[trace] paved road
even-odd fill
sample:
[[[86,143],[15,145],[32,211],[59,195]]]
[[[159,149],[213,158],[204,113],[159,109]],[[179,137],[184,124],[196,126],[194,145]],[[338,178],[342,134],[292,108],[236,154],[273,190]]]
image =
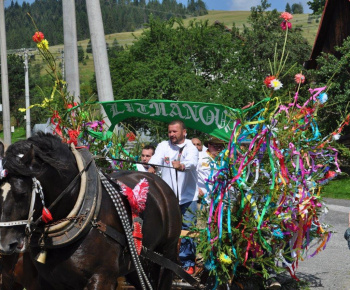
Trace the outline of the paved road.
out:
[[[348,249],[347,242],[344,238],[344,231],[348,228],[349,224],[350,200],[325,199],[327,205],[329,209],[328,214],[324,217],[324,222],[332,226],[332,230],[335,232],[328,243],[326,249],[318,254],[314,257],[300,262],[297,271],[298,278],[308,282],[309,290],[320,289],[326,290],[331,289],[337,290],[342,289],[350,290],[350,250]]]

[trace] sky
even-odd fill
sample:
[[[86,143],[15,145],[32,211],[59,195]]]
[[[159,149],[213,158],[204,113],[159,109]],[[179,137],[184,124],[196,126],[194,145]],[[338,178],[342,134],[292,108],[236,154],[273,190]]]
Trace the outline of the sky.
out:
[[[219,10],[234,11],[241,10],[246,11],[250,11],[250,7],[260,5],[262,0],[203,0],[206,4],[208,10]],[[267,0],[271,5],[271,9],[276,9],[281,12],[285,10],[286,4],[289,3],[291,7],[293,3],[301,3],[304,9],[304,13],[311,13],[311,11],[306,3],[311,0]],[[177,0],[178,3],[182,3],[187,6],[188,0]],[[5,7],[11,4],[11,0],[5,0]],[[26,2],[32,3],[35,0],[26,0]],[[20,5],[24,0],[17,0]]]
[[[206,4],[208,10],[219,10],[238,11],[236,10],[250,11],[250,7],[260,5],[262,0],[203,0]],[[306,3],[311,0],[267,0],[271,5],[271,9],[276,9],[281,12],[285,10],[286,4],[289,3],[291,7],[293,3],[301,3],[304,9],[304,13],[310,13],[312,12],[309,7]],[[187,5],[188,0],[179,0],[176,2]]]

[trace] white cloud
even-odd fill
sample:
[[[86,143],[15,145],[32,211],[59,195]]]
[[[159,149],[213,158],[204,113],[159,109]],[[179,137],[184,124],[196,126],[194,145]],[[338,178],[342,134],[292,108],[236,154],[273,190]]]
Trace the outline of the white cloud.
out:
[[[260,0],[230,0],[230,10],[239,10],[250,11],[250,9],[252,6],[256,6],[262,3],[261,2]]]

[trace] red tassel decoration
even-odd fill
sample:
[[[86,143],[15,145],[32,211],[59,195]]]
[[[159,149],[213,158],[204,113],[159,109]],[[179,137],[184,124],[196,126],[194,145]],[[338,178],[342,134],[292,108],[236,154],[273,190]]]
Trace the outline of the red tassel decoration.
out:
[[[46,207],[43,207],[42,214],[42,219],[44,223],[47,223],[53,220],[52,214],[50,212]]]

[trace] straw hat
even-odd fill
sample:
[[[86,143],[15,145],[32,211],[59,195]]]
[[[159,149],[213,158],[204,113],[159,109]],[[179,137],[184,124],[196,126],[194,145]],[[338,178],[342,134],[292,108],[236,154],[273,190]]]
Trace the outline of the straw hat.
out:
[[[213,144],[217,144],[225,146],[225,142],[222,140],[216,137],[211,136],[209,139],[204,142],[204,144],[207,148],[208,146],[208,144],[215,145]]]

